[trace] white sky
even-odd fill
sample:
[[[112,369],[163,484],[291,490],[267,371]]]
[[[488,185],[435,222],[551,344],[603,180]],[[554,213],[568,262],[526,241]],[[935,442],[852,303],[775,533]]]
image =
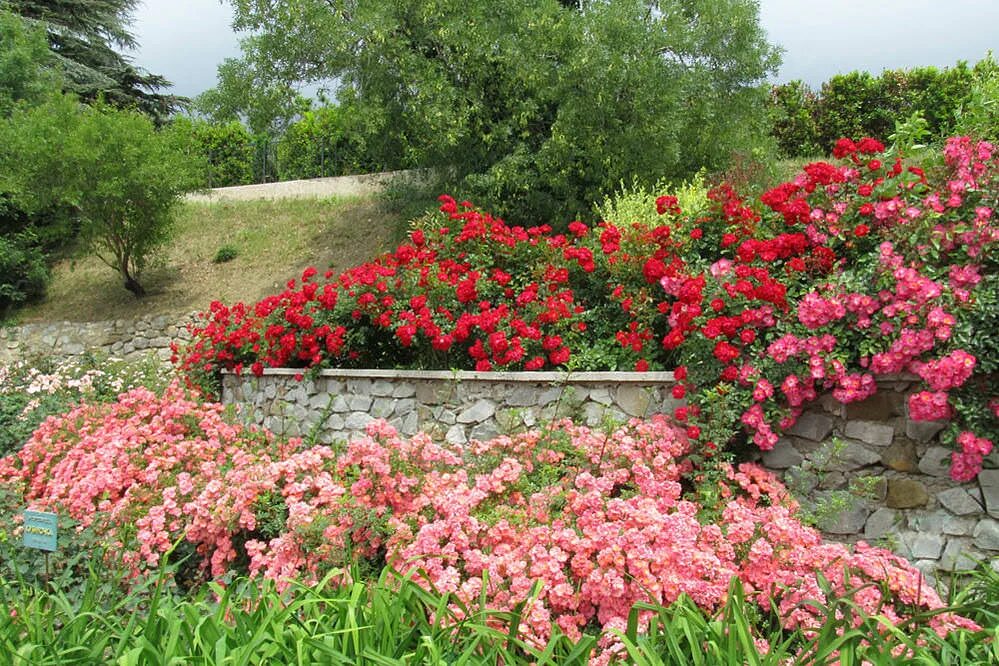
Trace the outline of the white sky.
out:
[[[931,65],[939,67],[951,66],[961,59],[974,63],[992,48],[999,58],[999,0],[761,0],[761,21],[772,42],[784,47],[784,63],[777,78],[780,82],[799,78],[816,87],[833,75],[860,69],[877,73],[885,69]],[[239,55],[238,39],[231,29],[232,10],[228,2],[217,0],[146,0],[136,13],[132,27],[141,48],[133,55],[136,64],[172,80],[176,94],[192,96],[214,85],[217,65],[225,58]]]

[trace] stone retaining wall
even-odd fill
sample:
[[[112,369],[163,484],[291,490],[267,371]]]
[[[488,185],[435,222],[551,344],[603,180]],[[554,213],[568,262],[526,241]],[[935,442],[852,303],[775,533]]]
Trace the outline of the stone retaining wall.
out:
[[[805,507],[841,508],[825,515],[819,524],[830,536],[847,541],[864,540],[889,547],[908,558],[927,574],[971,568],[975,559],[987,559],[999,568],[999,470],[984,471],[977,483],[958,485],[947,476],[950,450],[939,445],[937,438],[942,425],[910,421],[905,414],[905,397],[912,381],[902,378],[879,384],[879,393],[866,401],[845,406],[826,396],[815,403],[773,450],[758,456],[766,466],[778,472],[804,498]],[[274,369],[259,377],[224,375],[223,402],[236,405],[241,418],[287,436],[313,436],[325,443],[361,432],[373,418],[385,418],[406,436],[424,430],[448,442],[461,443],[525,429],[561,416],[571,416],[588,425],[671,412],[677,403],[671,396],[672,373],[533,373],[325,370],[316,378],[295,379],[296,370]],[[859,487],[868,493],[863,499],[855,494]]]
[[[188,340],[190,336],[185,326],[194,319],[194,313],[185,316],[152,315],[132,320],[118,320],[94,322],[66,322],[29,324],[8,328],[0,328],[0,363],[42,356],[73,357],[89,352],[98,352],[125,359],[145,357],[155,353],[162,361],[170,360],[170,342]]]

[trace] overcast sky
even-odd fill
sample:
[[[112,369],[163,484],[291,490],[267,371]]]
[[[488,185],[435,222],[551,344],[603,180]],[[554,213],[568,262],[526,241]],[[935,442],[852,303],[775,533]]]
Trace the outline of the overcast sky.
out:
[[[777,78],[780,82],[799,78],[816,87],[833,75],[860,69],[878,73],[884,69],[932,65],[939,67],[951,66],[961,59],[974,63],[992,48],[999,57],[999,0],[761,0],[761,19],[771,41],[784,48],[784,63]],[[229,3],[216,0],[145,0],[138,10],[132,27],[140,46],[134,57],[135,63],[172,81],[177,94],[192,96],[214,85],[216,67],[224,58],[239,55],[238,39],[231,29],[232,11]]]

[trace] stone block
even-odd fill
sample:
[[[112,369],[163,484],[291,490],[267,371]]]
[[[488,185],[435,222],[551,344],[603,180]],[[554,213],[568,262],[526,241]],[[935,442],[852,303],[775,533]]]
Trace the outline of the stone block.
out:
[[[496,404],[489,400],[482,399],[460,412],[457,416],[457,422],[463,424],[480,423],[492,417],[496,410]]]
[[[942,531],[943,534],[954,536],[969,536],[973,534],[976,522],[973,518],[968,518],[952,516],[948,516],[943,520]]]
[[[881,457],[881,464],[890,469],[901,472],[912,473],[918,471],[918,459],[914,442],[900,438],[884,450]]]
[[[894,429],[889,425],[872,421],[856,420],[846,422],[845,433],[846,436],[875,446],[884,447],[891,445],[894,437]]]
[[[537,403],[538,391],[528,386],[518,386],[503,397],[503,402],[510,407],[524,407],[531,406]]]
[[[919,533],[914,536],[909,543],[909,548],[912,558],[921,559],[939,559],[945,545],[945,539],[940,535],[924,533]]]
[[[494,421],[490,420],[478,424],[473,427],[469,436],[471,440],[486,441],[494,438],[499,434],[497,425]]]
[[[864,527],[864,538],[868,540],[872,541],[884,538],[888,534],[896,531],[900,523],[900,517],[897,511],[886,508],[880,508],[870,514]]]
[[[901,509],[925,506],[929,500],[929,496],[926,487],[922,482],[910,479],[888,479],[886,505],[891,508]]]
[[[354,412],[366,412],[371,409],[373,402],[372,398],[366,394],[358,394],[356,395],[350,395],[346,396],[346,401],[350,410]]]
[[[415,398],[393,398],[394,408],[394,414],[397,416],[402,416],[411,413],[416,413],[417,405]]]
[[[374,418],[389,418],[395,411],[395,401],[390,397],[376,397],[372,402],[370,413]]]
[[[823,440],[832,432],[833,426],[833,420],[827,416],[810,412],[806,412],[800,416],[795,424],[787,433],[817,442]]]
[[[894,392],[884,391],[879,391],[865,400],[847,404],[845,408],[846,418],[851,420],[856,419],[866,421],[886,421],[895,416],[899,415],[902,401],[900,396]]]
[[[952,450],[938,446],[934,446],[929,448],[922,458],[919,463],[919,470],[926,475],[937,477],[949,477],[950,462]]]
[[[600,387],[602,388],[594,388],[589,391],[589,399],[594,402],[601,404],[599,405],[607,406],[611,405],[613,402],[609,389]]]
[[[768,451],[764,451],[762,455],[763,464],[768,468],[773,470],[786,469],[799,465],[803,462],[804,458],[794,447],[791,441],[786,438],[780,438],[774,448]]]
[[[853,535],[858,534],[864,530],[868,518],[871,513],[865,502],[854,497],[849,506],[845,508],[836,515],[821,521],[817,526],[824,532],[835,535]]]
[[[957,516],[965,516],[982,512],[983,508],[971,495],[966,489],[960,487],[956,487],[942,491],[937,494],[937,498],[946,509]]]
[[[372,382],[371,385],[370,394],[374,397],[391,397],[395,387],[393,383],[387,380],[381,379]]]
[[[643,387],[630,385],[621,385],[616,392],[616,403],[619,408],[630,416],[640,417],[644,417],[648,415],[651,402],[649,391]]]
[[[344,429],[349,431],[358,432],[363,432],[368,424],[373,420],[373,417],[365,411],[357,411],[349,414],[344,420]]]
[[[959,539],[951,539],[947,543],[941,556],[939,566],[941,570],[952,572],[965,572],[975,570],[980,559],[980,554],[971,549],[966,541]]]
[[[974,545],[984,550],[991,551],[999,551],[999,521],[994,520],[989,518],[985,518],[978,522],[973,531]]]
[[[832,453],[825,468],[832,471],[848,472],[881,462],[881,455],[868,448],[862,443],[852,440],[844,440],[842,448]]]
[[[905,423],[905,432],[906,436],[915,441],[924,443],[933,439],[946,425],[946,421],[934,421],[930,422],[924,421],[916,421],[906,418]]]
[[[394,387],[391,394],[393,398],[414,398],[416,395],[416,388],[410,383],[399,382]]]
[[[468,440],[466,436],[464,427],[456,424],[452,426],[448,429],[444,439],[448,444],[459,445],[467,443]]]
[[[983,470],[979,475],[979,481],[986,511],[993,518],[999,519],[999,470]]]

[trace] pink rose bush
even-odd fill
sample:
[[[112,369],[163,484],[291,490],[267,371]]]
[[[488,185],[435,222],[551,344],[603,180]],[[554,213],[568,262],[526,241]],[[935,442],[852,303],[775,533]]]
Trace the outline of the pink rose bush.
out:
[[[218,578],[233,570],[286,583],[292,578],[310,581],[357,562],[392,566],[472,606],[483,598],[490,607],[508,611],[525,602],[520,631],[532,643],[545,644],[554,626],[575,639],[587,628],[622,629],[635,602],[671,603],[684,594],[709,612],[724,604],[731,579],[738,578],[748,599],[789,628],[815,629],[823,620],[802,601],[827,599],[819,576],[829,580],[834,594],[863,587],[854,599],[865,610],[901,623],[914,612],[942,608],[942,601],[911,565],[883,549],[824,543],[818,532],[799,522],[796,504],[773,475],[754,465],[721,465],[711,474],[694,470],[694,444],[684,431],[661,416],[604,432],[562,422],[553,427],[461,446],[437,443],[425,434],[404,438],[383,421],[372,422],[365,436],[337,447],[308,446],[225,423],[220,405],[199,403],[175,384],[161,399],[142,389],[132,390],[113,405],[81,405],[64,416],[48,418],[22,450],[0,461],[0,483],[22,494],[28,506],[65,512],[82,524],[99,527],[112,551],[137,574],[156,566],[176,542],[190,543],[202,574]],[[977,628],[954,614],[937,614],[928,623],[942,635],[955,628]],[[622,646],[607,632],[592,663],[609,663],[621,655]],[[982,451],[977,439],[968,449]]]

